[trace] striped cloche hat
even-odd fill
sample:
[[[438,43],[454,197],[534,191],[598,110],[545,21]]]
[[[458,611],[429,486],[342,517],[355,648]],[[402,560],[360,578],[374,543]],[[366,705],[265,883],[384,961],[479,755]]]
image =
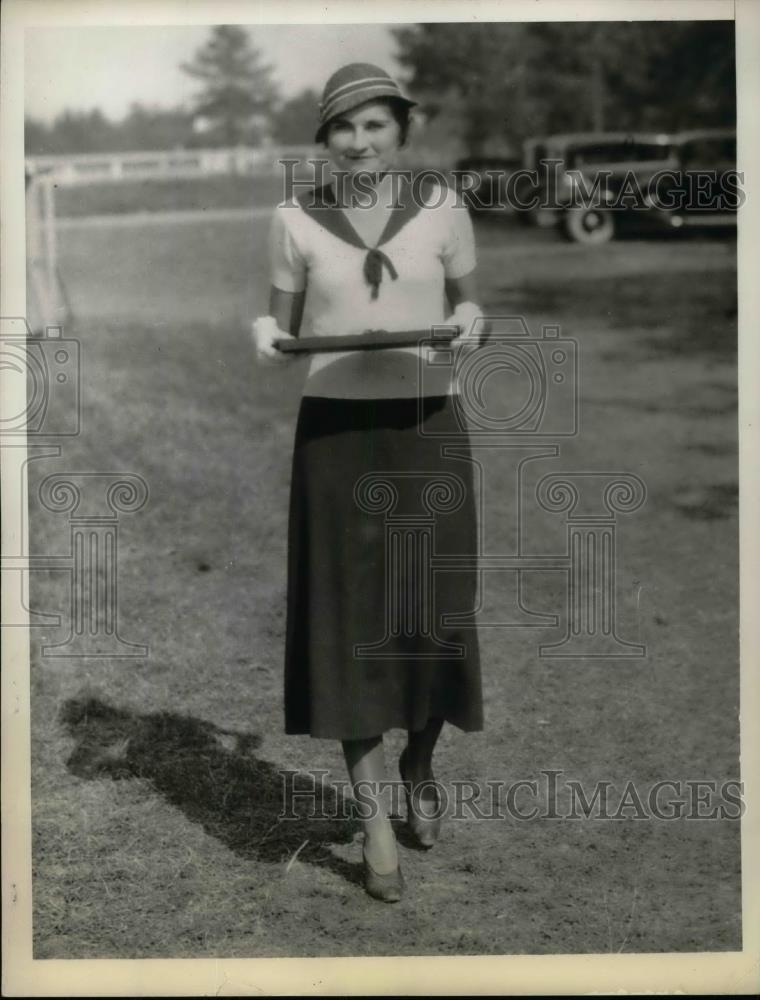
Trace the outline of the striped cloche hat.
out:
[[[415,106],[418,102],[411,101],[403,95],[398,85],[384,69],[368,63],[351,63],[337,70],[327,81],[319,107],[320,115],[318,129],[314,139],[318,144],[323,141],[327,126],[332,119],[370,100],[381,98],[392,98],[409,107]]]

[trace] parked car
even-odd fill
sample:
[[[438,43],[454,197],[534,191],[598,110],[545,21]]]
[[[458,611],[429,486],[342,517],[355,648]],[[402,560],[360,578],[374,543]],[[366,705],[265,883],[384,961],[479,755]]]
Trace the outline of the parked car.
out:
[[[634,229],[679,229],[691,227],[728,227],[736,225],[736,212],[742,198],[736,173],[736,132],[728,128],[669,133],[567,133],[533,138],[525,142],[520,170],[512,159],[462,160],[456,167],[480,174],[471,202],[472,210],[514,211],[521,222],[542,227],[555,227],[570,240],[588,244],[604,244],[620,233]]]
[[[743,200],[739,177],[736,170],[736,135],[734,130],[710,130],[680,132],[672,137],[672,154],[677,163],[675,177],[662,177],[651,200],[650,211],[641,217],[647,224],[667,229],[708,228],[735,228],[737,221],[737,210]]]
[[[569,240],[590,244],[605,243],[619,233],[636,229],[735,226],[740,195],[736,173],[736,140],[734,131],[713,129],[669,134],[621,133],[559,135],[530,140],[525,146],[525,167],[538,170],[543,179],[538,190],[539,206],[527,210],[527,219],[537,225],[556,225]]]

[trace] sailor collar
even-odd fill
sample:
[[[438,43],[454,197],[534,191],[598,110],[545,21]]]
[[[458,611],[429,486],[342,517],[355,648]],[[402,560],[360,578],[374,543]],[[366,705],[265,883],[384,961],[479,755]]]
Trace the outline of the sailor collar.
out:
[[[367,251],[363,266],[363,274],[366,282],[371,288],[371,299],[377,299],[384,267],[395,281],[399,275],[390,259],[379,247],[389,242],[421,209],[424,195],[429,188],[429,178],[423,178],[423,184],[414,184],[402,173],[397,195],[382,233],[375,247],[369,247],[359,234],[339,205],[334,187],[328,184],[306,192],[295,198],[302,210],[336,237],[357,248]]]

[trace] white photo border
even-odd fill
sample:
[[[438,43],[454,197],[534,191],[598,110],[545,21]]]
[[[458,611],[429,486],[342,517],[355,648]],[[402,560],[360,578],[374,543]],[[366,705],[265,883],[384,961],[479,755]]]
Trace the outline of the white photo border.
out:
[[[172,25],[234,23],[413,23],[425,21],[614,20],[663,20],[736,19],[738,168],[745,173],[746,202],[740,210],[738,230],[741,681],[741,761],[747,810],[742,821],[743,927],[744,952],[678,954],[385,958],[126,960],[34,960],[32,956],[29,641],[28,628],[2,630],[2,831],[3,991],[6,996],[334,995],[346,994],[475,995],[681,992],[751,994],[760,990],[760,812],[760,743],[755,722],[760,716],[760,548],[760,450],[758,446],[760,361],[760,142],[760,5],[754,0],[474,0],[355,0],[330,0],[317,4],[303,0],[184,0],[182,4],[160,0],[57,0],[5,0],[2,9],[2,114],[0,120],[2,170],[0,195],[2,292],[0,316],[25,316],[24,121],[23,78],[24,31],[30,27]],[[2,477],[3,549],[20,528],[27,539],[27,511],[19,509],[19,484]],[[23,401],[13,397],[14,383],[6,383],[5,412],[21,412]],[[3,592],[3,620],[7,620],[12,594]]]

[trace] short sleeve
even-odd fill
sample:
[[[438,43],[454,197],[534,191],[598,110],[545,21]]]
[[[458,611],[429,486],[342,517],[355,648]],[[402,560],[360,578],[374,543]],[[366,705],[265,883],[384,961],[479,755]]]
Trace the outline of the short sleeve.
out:
[[[293,237],[286,221],[285,213],[297,210],[286,206],[278,206],[272,219],[269,235],[269,252],[271,284],[284,291],[295,292],[304,290],[306,286],[306,262]]]
[[[447,221],[442,257],[446,278],[459,278],[471,272],[477,265],[473,224],[468,209],[451,189],[447,196],[445,206]]]

